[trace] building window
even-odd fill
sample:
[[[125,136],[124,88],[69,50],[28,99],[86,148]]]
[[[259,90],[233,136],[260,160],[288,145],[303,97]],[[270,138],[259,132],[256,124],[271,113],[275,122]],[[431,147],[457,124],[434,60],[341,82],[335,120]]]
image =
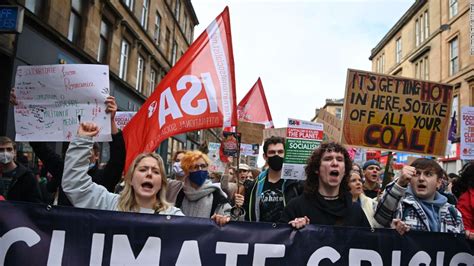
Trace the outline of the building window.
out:
[[[144,59],[140,56],[139,55],[137,66],[137,72],[136,77],[137,75],[136,84],[136,90],[140,92],[143,92],[143,83],[144,65]]]
[[[424,59],[424,74],[423,79],[425,80],[429,80],[429,61],[427,55]]]
[[[340,119],[341,121],[342,119],[342,108],[336,108],[336,110],[335,114],[336,118]]]
[[[415,21],[415,40],[416,46],[418,46],[425,40],[429,37],[429,15],[428,10],[425,10]]]
[[[120,63],[119,70],[119,77],[125,81],[126,81],[127,76],[127,72],[129,53],[129,49],[130,45],[126,40],[122,40],[121,45]]]
[[[43,0],[37,1],[39,0],[26,0],[25,3],[25,7],[30,11],[36,15],[39,15],[41,11],[44,2]]]
[[[134,0],[123,0],[126,6],[132,11],[133,11],[134,7]]]
[[[101,22],[100,35],[98,51],[97,60],[98,61],[102,63],[106,63],[108,50],[109,43],[110,29],[110,25],[106,22],[103,19]]]
[[[191,23],[189,24],[188,39],[189,43],[192,43],[193,35],[193,28]]]
[[[424,13],[423,17],[424,23],[424,27],[423,34],[424,38],[423,41],[427,39],[428,39],[430,33],[429,28],[429,15],[427,9]]]
[[[185,38],[187,39],[188,21],[188,15],[187,17],[185,13],[184,20],[183,33]]]
[[[376,72],[381,73],[385,72],[384,71],[384,65],[385,59],[384,61],[385,55],[383,54],[377,58],[376,61]]]
[[[449,70],[450,75],[452,75],[456,74],[459,70],[459,60],[458,41],[458,37],[456,37],[449,42],[450,52],[450,72]]]
[[[415,63],[415,78],[425,80],[429,80],[429,63],[428,56],[426,56]]]
[[[382,54],[381,61],[381,73],[384,73],[385,67],[385,54]]]
[[[170,49],[171,45],[170,38],[170,34],[171,34],[169,29],[167,26],[166,31],[165,37],[166,49],[166,55],[169,56]]]
[[[458,11],[458,1],[456,0],[449,0],[449,18],[451,18],[457,15]]]
[[[155,44],[158,45],[159,43],[160,35],[160,31],[161,17],[157,11],[156,13],[155,21],[154,38]]]
[[[420,24],[418,18],[415,22],[415,35],[416,45],[417,47],[420,43]]]
[[[82,6],[83,2],[80,0],[72,0],[71,3],[71,8],[69,24],[68,36],[68,40],[76,44],[78,43],[80,35],[81,28],[81,24]]]
[[[172,56],[171,63],[173,66],[176,62],[177,58],[177,45],[176,40],[173,44],[172,52]]]
[[[180,18],[180,13],[181,5],[180,0],[177,0],[176,2],[174,15],[175,15],[176,20],[179,22]]]
[[[147,30],[148,18],[148,0],[143,0],[142,10],[141,19],[141,24],[144,29]]]
[[[150,74],[149,81],[148,92],[148,96],[152,94],[155,88],[156,84],[156,73],[157,73],[155,69],[151,69]]]
[[[399,37],[396,41],[396,63],[400,63],[401,62],[402,54],[402,48],[401,37]]]

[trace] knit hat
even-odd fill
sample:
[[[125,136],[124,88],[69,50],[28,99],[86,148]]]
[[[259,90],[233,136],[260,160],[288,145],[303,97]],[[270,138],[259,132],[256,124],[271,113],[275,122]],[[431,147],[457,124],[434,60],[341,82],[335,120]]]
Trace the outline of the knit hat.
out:
[[[374,160],[369,160],[365,162],[363,166],[363,170],[366,170],[369,166],[373,165],[377,165],[376,166],[380,167],[380,163],[378,161]]]

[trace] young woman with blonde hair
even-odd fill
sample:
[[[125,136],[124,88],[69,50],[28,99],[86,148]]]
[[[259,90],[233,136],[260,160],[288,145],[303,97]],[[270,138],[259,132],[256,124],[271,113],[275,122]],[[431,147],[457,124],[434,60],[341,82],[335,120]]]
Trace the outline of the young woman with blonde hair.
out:
[[[66,154],[64,172],[62,182],[62,186],[64,191],[71,202],[75,207],[132,212],[165,214],[166,215],[183,215],[180,209],[174,207],[165,200],[167,181],[162,158],[158,154],[152,153],[145,153],[138,155],[130,166],[125,178],[125,186],[123,190],[120,194],[109,193],[104,187],[94,183],[91,178],[87,173],[88,167],[88,157],[93,144],[92,138],[98,134],[99,130],[98,126],[94,123],[81,123],[76,137],[70,144]]]

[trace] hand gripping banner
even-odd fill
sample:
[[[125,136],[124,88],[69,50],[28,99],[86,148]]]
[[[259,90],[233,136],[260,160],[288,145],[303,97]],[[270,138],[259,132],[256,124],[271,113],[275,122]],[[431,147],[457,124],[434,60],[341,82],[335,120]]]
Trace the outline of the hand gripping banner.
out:
[[[164,140],[171,136],[195,130],[208,128],[233,126],[237,124],[235,89],[234,64],[228,6],[223,11],[208,27],[189,48],[176,64],[158,85],[153,93],[123,130],[127,153],[126,160],[126,168],[139,153],[153,151]]]
[[[167,265],[337,265],[472,265],[473,261],[474,243],[465,239],[464,234],[435,233],[412,231],[402,236],[390,229],[379,229],[306,225],[303,229],[295,230],[286,224],[233,222],[221,227],[209,219],[95,210],[34,204],[5,202],[0,202],[0,265],[146,265],[150,266]]]

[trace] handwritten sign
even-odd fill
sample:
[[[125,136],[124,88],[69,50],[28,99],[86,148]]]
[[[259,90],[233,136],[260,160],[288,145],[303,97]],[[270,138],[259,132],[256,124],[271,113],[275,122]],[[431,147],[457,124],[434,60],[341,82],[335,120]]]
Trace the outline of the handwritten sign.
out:
[[[460,131],[461,139],[461,159],[466,160],[474,160],[474,107],[466,106],[461,107],[461,133]]]
[[[208,151],[208,156],[211,161],[211,163],[209,166],[209,172],[214,172],[223,173],[225,170],[225,166],[220,159],[219,151],[220,149],[220,143],[209,142],[208,147],[209,153]]]
[[[97,123],[101,129],[99,134],[94,141],[111,141],[111,126],[110,115],[105,113],[106,106],[104,102],[109,93],[109,70],[107,65],[79,65],[69,64],[62,65],[18,66],[16,74],[15,89],[18,102],[15,108],[16,141],[70,141],[76,134],[80,121],[91,121]]]
[[[123,129],[128,123],[136,113],[137,112],[122,112],[118,111],[117,113],[116,111],[115,119],[114,119],[118,128],[121,130],[123,130]]]
[[[283,173],[282,178],[287,179],[297,179],[302,180],[306,178],[306,175],[304,169],[308,158],[315,149],[319,147],[323,137],[323,132],[324,128],[323,124],[289,118],[288,123],[285,145],[285,154],[282,172]]]
[[[392,150],[405,151],[411,153],[427,155],[444,156],[447,140],[453,95],[453,89],[451,85],[385,75],[362,71],[349,69],[347,78],[342,136],[342,144]]]

